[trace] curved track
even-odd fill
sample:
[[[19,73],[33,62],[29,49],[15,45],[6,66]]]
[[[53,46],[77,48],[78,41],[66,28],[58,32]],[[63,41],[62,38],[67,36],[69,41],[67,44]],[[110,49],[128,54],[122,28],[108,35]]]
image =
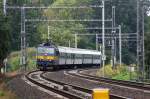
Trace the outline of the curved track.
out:
[[[77,95],[70,93],[67,91],[63,90],[63,86],[62,88],[61,85],[56,84],[45,80],[41,78],[40,79],[40,75],[43,74],[38,72],[40,71],[31,71],[33,72],[30,72],[24,77],[28,78],[26,79],[33,83],[45,89],[49,90],[53,92],[61,95],[67,98],[72,99],[83,99],[83,98]]]

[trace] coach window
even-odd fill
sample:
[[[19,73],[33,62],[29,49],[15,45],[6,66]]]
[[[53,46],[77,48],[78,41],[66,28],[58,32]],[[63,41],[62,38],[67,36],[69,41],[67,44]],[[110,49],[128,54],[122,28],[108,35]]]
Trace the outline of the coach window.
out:
[[[68,53],[67,57],[68,55],[68,60],[70,57],[70,53]]]
[[[61,53],[62,58],[64,58],[65,57],[65,53]]]
[[[78,54],[78,59],[80,59],[80,54]]]
[[[85,59],[87,59],[87,54],[83,55],[85,56]]]
[[[81,54],[80,53],[78,57],[79,57],[80,60],[81,58]]]
[[[73,55],[75,54],[71,53],[71,59],[73,59]]]
[[[66,59],[68,59],[68,53],[64,53],[66,54]]]
[[[88,54],[86,54],[86,59],[88,59]]]
[[[75,54],[75,58],[77,59],[77,54]]]
[[[75,54],[76,59],[78,59],[78,54]]]
[[[67,53],[63,53],[63,56],[66,60],[67,58]]]

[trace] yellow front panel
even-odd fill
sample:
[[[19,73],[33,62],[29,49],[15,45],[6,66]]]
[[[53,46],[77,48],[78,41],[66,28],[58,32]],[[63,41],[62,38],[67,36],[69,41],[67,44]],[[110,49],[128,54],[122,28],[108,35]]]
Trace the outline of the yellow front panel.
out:
[[[37,59],[44,59],[44,56],[37,56]]]
[[[56,60],[58,58],[55,56],[47,56],[46,59],[49,60]]]
[[[59,58],[56,56],[37,56],[37,59],[46,60],[57,60]]]
[[[110,99],[109,94],[109,89],[94,89],[93,92],[92,96],[93,98],[94,99]]]

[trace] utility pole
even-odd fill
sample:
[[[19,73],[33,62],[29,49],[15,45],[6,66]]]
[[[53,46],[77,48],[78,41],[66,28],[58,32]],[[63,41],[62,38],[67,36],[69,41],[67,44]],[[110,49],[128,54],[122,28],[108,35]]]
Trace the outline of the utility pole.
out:
[[[112,6],[112,68],[115,68],[116,60],[116,36],[115,38],[116,34],[115,23],[115,6]]]
[[[5,61],[3,62],[4,64],[4,73],[8,72],[7,71],[7,65],[8,59],[7,58],[3,60]]]
[[[99,51],[102,52],[102,47],[100,43],[99,46]],[[101,62],[100,63],[100,67],[102,67],[102,57],[100,57]],[[103,70],[103,76],[105,72]],[[105,69],[104,68],[104,70],[105,70]]]
[[[106,58],[105,53],[105,0],[102,0],[102,55],[103,69],[103,76],[105,76],[105,62]]]
[[[121,67],[122,63],[122,42],[121,31],[122,33],[121,29],[121,25],[119,25],[119,63]]]
[[[71,46],[71,41],[69,39],[69,49]]]
[[[50,40],[50,26],[48,26],[48,40]]]
[[[3,12],[6,17],[6,0],[3,0]]]
[[[27,51],[26,46],[26,37],[25,24],[25,11],[24,7],[21,7],[21,57],[20,62],[22,66],[24,66],[25,71],[26,70],[27,60],[27,52],[26,49]]]
[[[137,71],[138,71],[137,73],[138,74],[138,78],[140,74],[139,74],[139,0],[137,0],[137,60],[136,61],[137,61],[137,68],[138,70]],[[139,79],[139,78],[138,79]]]
[[[75,48],[77,48],[77,42],[78,44],[77,39],[77,34],[75,34]]]
[[[98,50],[98,34],[96,34],[96,50]]]
[[[145,78],[145,44],[144,46],[145,42],[144,38],[145,36],[145,25],[144,27],[145,21],[144,23],[145,19],[145,8],[144,3],[143,1],[142,10],[142,55],[143,53],[142,58],[142,64],[143,68],[142,69],[142,75],[144,80]]]
[[[145,54],[144,49],[144,12],[145,14],[144,9],[144,1],[137,0],[137,63],[138,73],[137,71],[138,75],[138,79],[139,81],[143,81],[145,77],[144,73],[145,75],[145,63],[144,52]]]

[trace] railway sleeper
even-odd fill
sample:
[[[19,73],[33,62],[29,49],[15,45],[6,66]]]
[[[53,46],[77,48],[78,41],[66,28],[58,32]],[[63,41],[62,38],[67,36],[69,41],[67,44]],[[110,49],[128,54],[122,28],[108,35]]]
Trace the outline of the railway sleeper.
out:
[[[64,85],[63,88],[63,90],[68,91],[71,89],[72,89],[72,87],[68,85]]]

